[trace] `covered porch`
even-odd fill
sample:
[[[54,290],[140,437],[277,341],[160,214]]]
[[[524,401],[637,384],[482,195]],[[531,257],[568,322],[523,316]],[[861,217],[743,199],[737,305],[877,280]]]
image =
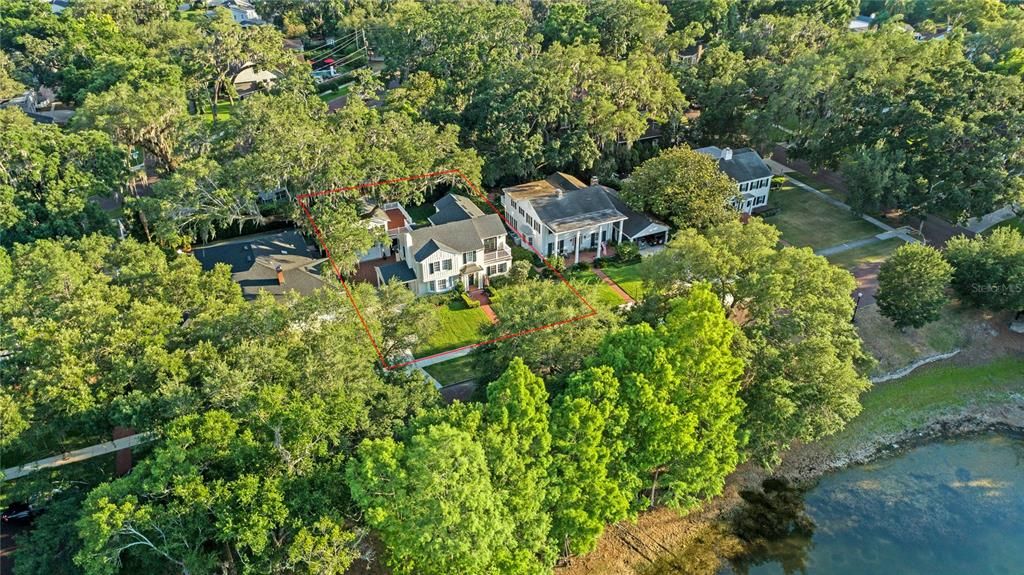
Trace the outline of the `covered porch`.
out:
[[[468,292],[483,289],[485,276],[483,267],[476,263],[468,263],[461,268],[460,273],[460,280],[462,284]]]
[[[556,253],[565,257],[567,261],[576,264],[583,262],[591,262],[595,259],[609,257],[614,254],[614,250],[608,246],[609,243],[622,241],[623,235],[623,220],[616,220],[593,226],[555,234],[553,243]],[[610,255],[609,250],[613,251]]]

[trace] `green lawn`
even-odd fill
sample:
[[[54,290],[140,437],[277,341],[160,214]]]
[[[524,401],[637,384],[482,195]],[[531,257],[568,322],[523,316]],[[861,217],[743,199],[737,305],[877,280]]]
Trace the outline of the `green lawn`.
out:
[[[459,383],[476,378],[478,375],[473,365],[475,360],[472,354],[459,357],[423,368],[443,386]]]
[[[432,204],[428,202],[422,204],[410,207],[405,205],[407,212],[415,224],[420,225],[426,225],[429,223],[427,218],[435,214],[437,212]]]
[[[791,178],[818,190],[836,199],[846,203],[846,198],[844,194],[815,176],[798,172],[789,172],[785,174]]]
[[[320,99],[325,102],[329,102],[335,99],[348,93],[351,87],[351,83],[347,83],[338,87],[333,90],[319,94]]]
[[[590,269],[565,272],[564,277],[577,288],[583,296],[589,300],[592,305],[610,309],[617,307],[626,302],[622,297],[600,279]]]
[[[926,424],[938,413],[955,413],[969,406],[997,405],[1024,392],[1024,374],[1019,357],[1011,357],[976,366],[946,366],[925,368],[903,379],[880,384],[861,397],[862,413],[848,424],[844,431],[823,441],[830,447],[842,450],[856,446],[871,438],[916,428]]]
[[[232,114],[233,105],[228,101],[222,101],[218,103],[217,108],[218,113],[217,118],[218,122],[225,120]],[[201,115],[205,122],[209,123],[213,123],[213,115],[212,106],[207,107]]]
[[[922,358],[949,352],[970,342],[970,334],[980,331],[985,323],[981,313],[976,310],[950,305],[943,309],[938,319],[920,328],[908,328],[902,331],[893,326],[892,322],[880,314],[877,305],[867,305],[860,308],[857,313],[856,328],[864,343],[864,349],[878,361],[873,371],[873,375],[880,375],[900,369]]]
[[[644,292],[640,275],[640,269],[639,262],[635,263],[623,265],[617,264],[607,264],[602,269],[606,275],[618,284],[620,288],[636,300],[641,300],[644,296]]]
[[[846,269],[853,270],[861,265],[882,262],[884,262],[899,246],[906,242],[898,238],[893,238],[878,242],[859,248],[850,250],[826,257],[832,264]]]
[[[460,298],[439,306],[437,318],[438,328],[427,340],[414,351],[415,357],[422,357],[468,345],[484,341],[485,337],[482,329],[491,324],[484,312],[479,308],[469,308]]]
[[[782,233],[782,240],[791,245],[802,247],[808,246],[816,250],[875,235],[883,231],[845,210],[832,205],[808,192],[788,182],[773,186],[769,199],[769,207],[780,209],[777,214],[764,218],[764,221],[777,226]]]

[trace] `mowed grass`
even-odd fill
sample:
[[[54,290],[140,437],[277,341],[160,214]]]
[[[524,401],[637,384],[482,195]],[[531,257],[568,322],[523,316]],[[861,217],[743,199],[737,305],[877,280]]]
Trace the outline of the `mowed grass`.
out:
[[[815,176],[798,172],[789,172],[785,174],[793,179],[801,182],[826,194],[833,198],[846,203],[846,199],[845,194],[835,189],[823,180]]]
[[[1024,370],[1019,357],[1006,357],[986,364],[967,366],[948,365],[927,367],[902,379],[880,384],[861,396],[862,413],[848,424],[844,431],[824,441],[827,446],[839,450],[852,448],[876,437],[893,434],[923,426],[940,414],[954,415],[969,407],[981,407],[1006,403],[1008,399],[1024,393]]]
[[[233,104],[229,101],[220,101],[217,106],[217,120],[218,122],[227,120],[233,112]],[[212,106],[207,106],[201,115],[205,122],[212,124],[213,122],[213,113]]]
[[[918,329],[908,328],[902,331],[895,327],[890,320],[881,315],[876,304],[860,307],[857,314],[856,327],[865,348],[878,362],[873,371],[875,375],[889,373],[902,368],[922,358],[948,352],[968,344],[970,331],[983,321],[976,310],[951,305],[942,310],[939,319]]]
[[[636,300],[640,300],[645,296],[644,292],[642,279],[640,273],[640,267],[639,262],[630,264],[610,264],[603,267],[602,269],[606,275],[616,283],[624,291]]]
[[[810,247],[817,250],[873,236],[882,232],[878,228],[847,211],[832,205],[818,197],[788,182],[780,183],[777,178],[769,197],[769,208],[779,208],[778,214],[763,218],[765,222],[775,225],[782,232],[782,240],[791,245],[801,247]]]
[[[862,265],[884,262],[889,258],[893,252],[905,242],[897,238],[893,238],[836,254],[826,257],[832,264],[852,271]]]
[[[592,270],[586,269],[582,270],[564,272],[564,276],[589,302],[594,305],[605,308],[612,309],[626,303],[621,296],[594,274]]]
[[[475,379],[478,375],[474,367],[475,357],[470,354],[422,368],[427,372],[443,386],[459,383],[469,380]]]
[[[436,328],[423,344],[417,347],[413,355],[418,358],[484,341],[484,329],[491,324],[485,313],[479,308],[470,308],[460,299],[451,301],[438,307],[436,322]]]

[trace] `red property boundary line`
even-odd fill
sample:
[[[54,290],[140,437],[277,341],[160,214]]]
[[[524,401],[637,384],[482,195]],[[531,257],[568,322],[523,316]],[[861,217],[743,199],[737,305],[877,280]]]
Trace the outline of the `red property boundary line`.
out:
[[[546,257],[526,240],[525,236],[511,225],[481,190],[474,184],[458,169],[446,170],[376,182],[301,194],[296,198],[307,218],[316,236],[348,298],[384,369],[391,370],[411,365],[424,360],[445,356],[464,350],[474,348],[582,320],[597,315],[597,310],[565,278],[559,271],[553,268]],[[540,258],[544,265],[556,275],[591,312],[585,314],[481,342],[467,345],[396,364],[389,364],[383,355],[377,342],[372,334],[348,284],[341,275],[339,268],[327,247],[323,233],[317,225],[309,207],[308,200],[339,193],[416,180],[446,176],[457,175],[466,186],[482,198],[493,211],[501,218],[505,225],[521,238],[523,245],[527,246]]]

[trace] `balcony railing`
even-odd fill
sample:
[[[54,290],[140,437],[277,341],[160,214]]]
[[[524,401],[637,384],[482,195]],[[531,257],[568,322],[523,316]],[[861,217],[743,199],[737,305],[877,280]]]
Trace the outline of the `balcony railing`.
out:
[[[511,257],[511,252],[507,250],[497,250],[493,252],[485,252],[483,258],[483,262],[491,262],[493,261],[507,259]]]

